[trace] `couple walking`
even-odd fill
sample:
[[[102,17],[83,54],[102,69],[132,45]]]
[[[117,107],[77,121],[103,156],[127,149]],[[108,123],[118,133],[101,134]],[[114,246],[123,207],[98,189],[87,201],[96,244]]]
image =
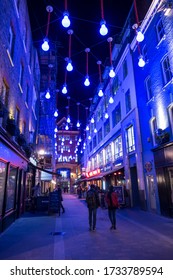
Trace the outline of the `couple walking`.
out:
[[[97,208],[100,207],[100,202],[98,193],[95,188],[95,185],[91,185],[90,188],[87,193],[86,200],[88,209],[89,217],[89,230],[91,231],[95,231],[96,229],[96,222]],[[116,228],[116,210],[119,206],[118,199],[113,187],[114,186],[110,186],[108,191],[106,194],[105,200],[108,206],[108,214],[111,224],[111,230],[115,230]]]

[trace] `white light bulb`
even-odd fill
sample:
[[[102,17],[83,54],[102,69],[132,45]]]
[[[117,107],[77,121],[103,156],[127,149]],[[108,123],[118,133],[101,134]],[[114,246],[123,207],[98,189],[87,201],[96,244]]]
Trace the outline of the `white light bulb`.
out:
[[[100,33],[103,37],[104,36],[108,33],[108,30],[105,24],[105,21],[102,21],[101,24]]]
[[[140,29],[137,29],[137,34],[136,39],[138,42],[142,42],[144,40],[144,36]]]
[[[54,114],[54,117],[58,117],[58,111],[56,110]]]
[[[79,121],[78,120],[76,127],[77,126],[79,129],[80,125]]]
[[[85,86],[89,86],[90,84],[89,78],[87,76],[84,83]]]
[[[111,67],[109,74],[109,75],[111,78],[115,77],[115,73],[113,69]]]
[[[109,98],[109,102],[110,104],[114,103],[114,100],[112,96]]]
[[[63,94],[66,94],[67,93],[67,89],[65,85],[64,84],[62,91]]]
[[[68,17],[68,14],[66,13],[64,13],[64,18],[62,20],[62,25],[66,28],[68,28],[70,25],[70,21]]]
[[[145,66],[145,62],[142,55],[141,57],[140,55],[138,63],[139,68],[140,67],[144,67]]]
[[[44,41],[42,45],[42,50],[44,51],[48,51],[49,49],[48,39],[46,39],[48,38],[44,39]]]
[[[69,128],[67,124],[65,127],[65,130],[69,130]]]
[[[97,129],[95,127],[94,132],[95,133],[97,133]]]
[[[70,61],[69,63],[68,61],[68,65],[66,67],[67,71],[69,71],[69,72],[73,70],[73,67]]]
[[[71,121],[69,115],[67,118],[67,123],[70,123]]]
[[[48,89],[45,96],[47,98],[45,99],[50,99],[51,95],[50,97],[50,93]]]
[[[103,96],[103,92],[101,88],[98,93],[98,96],[101,97]]]
[[[94,118],[92,116],[91,121],[91,123],[94,123]]]
[[[108,116],[109,118],[107,111],[105,114],[105,118],[108,119]]]
[[[86,131],[89,131],[89,126],[87,124],[86,129]]]

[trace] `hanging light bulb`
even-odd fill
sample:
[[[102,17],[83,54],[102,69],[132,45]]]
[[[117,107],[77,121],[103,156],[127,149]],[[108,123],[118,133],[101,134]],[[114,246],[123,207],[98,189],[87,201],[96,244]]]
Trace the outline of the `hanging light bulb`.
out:
[[[54,130],[54,132],[58,132],[57,126]]]
[[[54,113],[54,117],[58,117],[58,111],[57,109]]]
[[[91,136],[89,134],[88,139],[91,140]]]
[[[107,35],[108,31],[108,30],[106,26],[106,21],[105,20],[101,20],[100,25],[101,25],[100,30],[100,34],[103,36]]]
[[[71,72],[73,69],[72,63],[71,59],[68,59],[68,63],[66,67],[67,71]]]
[[[65,130],[69,130],[68,123],[67,125],[66,123]]]
[[[103,92],[101,88],[98,93],[98,96],[101,97],[105,94]]]
[[[85,49],[86,55],[86,74],[84,84],[85,86],[89,86],[90,84],[88,73],[88,54],[90,51],[90,49],[88,48]]]
[[[65,94],[67,93],[67,85],[65,83],[63,86],[62,93]]]
[[[106,110],[105,115],[105,119],[108,119],[109,116]]]
[[[111,78],[115,77],[115,72],[112,66],[109,73],[109,75]]]
[[[139,28],[136,30],[137,34],[136,39],[138,42],[142,42],[144,40],[144,36],[140,28]]]
[[[90,85],[89,76],[86,76],[85,79],[84,84],[85,86],[89,86]]]
[[[69,143],[72,144],[72,140],[71,139]]]
[[[49,42],[48,44],[49,40],[46,38],[44,38],[42,46],[42,50],[44,51],[48,51],[49,49]]]
[[[49,43],[48,36],[49,28],[50,18],[50,14],[53,10],[53,7],[52,6],[48,6],[47,5],[46,10],[48,13],[48,18],[46,30],[46,35],[43,41],[42,48],[43,51],[47,51],[49,50],[49,46],[48,41]]]
[[[95,127],[94,132],[95,133],[97,133],[97,129]]]
[[[45,96],[46,99],[50,99],[51,95],[50,97],[50,93],[49,89],[48,89]]]
[[[100,22],[101,27],[100,28],[100,33],[103,37],[104,36],[108,33],[108,30],[106,26],[106,21],[104,19],[104,13],[103,4],[103,0],[100,0],[101,6],[101,16],[102,20]]]
[[[145,65],[145,60],[144,60],[142,55],[139,56],[138,66],[140,67],[144,67]]]
[[[62,23],[63,27],[68,28],[69,27],[71,23],[69,19],[69,14],[66,10],[63,14],[63,16]]]
[[[79,120],[76,125],[79,129],[80,125]]]
[[[110,104],[114,103],[114,100],[112,96],[110,96],[109,101]]]
[[[94,123],[95,122],[93,116],[91,119],[91,123]]]
[[[112,59],[112,48],[111,43],[113,40],[112,36],[111,38],[110,36],[107,40],[109,44],[110,59],[110,66],[111,64],[109,75],[111,78],[115,77],[115,73],[113,68]]]
[[[70,117],[69,115],[67,118],[67,123],[70,123],[71,122]]]
[[[86,129],[86,131],[89,131],[89,126],[87,124]]]

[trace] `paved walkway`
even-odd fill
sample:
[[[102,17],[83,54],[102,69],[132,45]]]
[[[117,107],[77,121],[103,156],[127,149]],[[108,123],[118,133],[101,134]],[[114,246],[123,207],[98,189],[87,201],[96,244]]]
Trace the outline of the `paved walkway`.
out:
[[[173,219],[163,217],[153,214],[135,209],[122,209],[117,211],[117,231],[110,231],[110,223],[108,219],[107,210],[98,209],[97,218],[97,228],[95,232],[88,232],[88,210],[84,200],[79,200],[75,195],[65,194],[63,203],[67,211],[59,217],[55,214],[47,216],[47,213],[26,213],[6,230],[0,236],[0,260],[80,260],[164,260],[173,260]]]

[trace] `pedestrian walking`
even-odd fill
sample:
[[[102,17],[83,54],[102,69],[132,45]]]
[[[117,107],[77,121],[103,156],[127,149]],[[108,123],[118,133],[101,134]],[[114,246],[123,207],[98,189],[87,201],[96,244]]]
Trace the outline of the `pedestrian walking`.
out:
[[[106,192],[106,196],[105,199],[108,206],[108,214],[111,224],[111,225],[110,229],[112,230],[116,230],[116,211],[119,207],[119,204],[117,195],[114,190],[114,187],[112,186],[110,186],[107,193]]]
[[[99,197],[97,191],[95,190],[95,186],[92,184],[87,192],[86,199],[88,209],[89,219],[89,230],[92,231],[92,230],[95,231],[96,229],[96,221],[97,209],[100,205]]]
[[[58,184],[58,188],[57,189],[59,194],[60,200],[60,208],[62,209],[62,213],[65,213],[65,209],[62,202],[63,200],[62,191],[59,185]]]

